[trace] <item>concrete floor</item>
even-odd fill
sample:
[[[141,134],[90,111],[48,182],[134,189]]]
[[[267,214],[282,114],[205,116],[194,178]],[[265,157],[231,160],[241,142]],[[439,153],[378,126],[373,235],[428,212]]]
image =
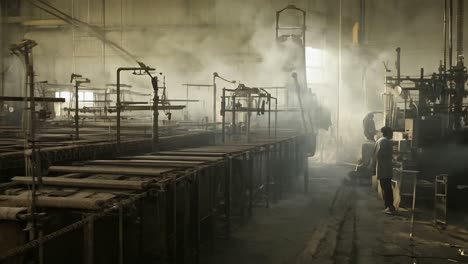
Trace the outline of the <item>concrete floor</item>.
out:
[[[300,192],[287,194],[285,198],[269,208],[256,208],[249,222],[235,229],[230,240],[218,240],[214,253],[203,256],[201,263],[210,264],[279,264],[346,263],[372,264],[377,263],[413,263],[411,256],[420,256],[416,263],[468,263],[468,259],[458,256],[459,247],[468,248],[468,224],[463,222],[456,226],[452,225],[442,232],[432,226],[427,215],[418,215],[414,231],[414,240],[409,239],[410,226],[409,215],[402,213],[391,216],[380,213],[384,203],[377,199],[376,193],[368,186],[354,186],[346,179],[349,167],[340,167],[332,165],[313,165],[310,169],[310,192],[306,194]]]

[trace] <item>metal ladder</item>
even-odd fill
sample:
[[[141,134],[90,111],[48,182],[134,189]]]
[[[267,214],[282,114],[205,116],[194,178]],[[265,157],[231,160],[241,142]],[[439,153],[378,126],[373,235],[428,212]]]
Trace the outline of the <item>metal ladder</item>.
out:
[[[435,225],[439,225],[443,227],[447,226],[447,208],[448,178],[448,174],[441,174],[435,176],[434,187],[435,191],[434,204],[434,221]]]

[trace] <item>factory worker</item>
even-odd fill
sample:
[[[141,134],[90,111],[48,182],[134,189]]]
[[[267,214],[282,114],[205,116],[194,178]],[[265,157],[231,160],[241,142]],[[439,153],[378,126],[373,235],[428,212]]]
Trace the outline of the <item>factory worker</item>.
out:
[[[374,119],[374,114],[371,112],[370,114],[369,112],[363,120],[363,129],[365,137],[369,140],[375,142],[375,141],[374,137],[377,131],[376,130]]]
[[[380,182],[381,187],[385,204],[385,210],[382,212],[388,213],[392,213],[396,210],[393,204],[393,191],[392,187],[393,167],[393,145],[392,141],[393,133],[392,129],[386,126],[381,128],[382,137],[376,142],[375,152],[376,170],[377,178]]]

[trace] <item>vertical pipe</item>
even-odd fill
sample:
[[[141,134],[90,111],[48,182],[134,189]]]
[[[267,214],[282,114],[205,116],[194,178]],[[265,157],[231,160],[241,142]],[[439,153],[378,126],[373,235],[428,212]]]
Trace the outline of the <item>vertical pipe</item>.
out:
[[[5,38],[6,35],[5,30],[5,24],[4,22],[6,15],[4,12],[4,9],[2,4],[0,4],[0,50],[2,51],[4,50]],[[1,77],[0,86],[0,96],[4,96],[5,82],[5,76],[1,74],[0,79]],[[4,52],[0,53],[0,72],[4,72]],[[3,106],[0,110],[0,114],[1,114],[3,110]],[[2,101],[0,101],[0,105],[4,105]]]
[[[425,94],[421,93],[419,93],[419,98],[420,106],[423,101],[425,106],[425,104],[427,103],[425,103],[427,98],[426,98]],[[423,83],[424,77],[424,68],[420,68],[420,76],[421,84]],[[425,96],[422,98],[420,97]]]
[[[449,69],[451,69],[453,65],[453,0],[449,0],[449,41]]]
[[[184,85],[186,86],[186,101],[187,99],[185,106],[185,110],[187,114],[187,119],[190,120],[190,118],[188,108],[189,92],[189,86],[188,84]]]
[[[229,240],[231,233],[231,183],[233,175],[233,159],[231,155],[229,158],[228,171],[226,175],[225,182],[225,199],[226,209],[225,207],[226,215],[226,219],[227,223],[226,224],[226,235]]]
[[[254,157],[252,153],[253,152],[249,152],[248,163],[248,168],[249,174],[248,172],[249,182],[249,201],[248,214],[251,215],[252,215],[253,202],[254,190],[254,179],[253,181],[254,173]]]
[[[444,83],[447,83],[447,72],[448,74],[447,65],[447,47],[448,29],[447,31],[448,23],[447,19],[448,5],[447,0],[444,0],[444,5],[443,26],[444,24],[443,31],[443,39],[444,37],[443,44],[444,48],[443,55],[444,53],[443,66],[443,70],[439,73],[443,74],[443,79]],[[441,99],[442,104],[445,106],[448,113],[450,112],[449,107],[449,101],[450,93],[448,87],[443,89]]]
[[[199,171],[195,172],[193,176],[194,176],[194,180],[195,186],[194,185],[195,214],[196,212],[195,219],[195,244],[196,256],[195,263],[198,264],[200,261],[200,254],[201,232],[201,213],[200,206],[201,202],[200,187],[200,177],[204,175],[206,178],[207,176],[209,181],[210,180],[213,173],[213,168],[209,169],[211,170],[207,170],[206,174],[203,174]],[[209,197],[211,197],[211,191],[212,193],[211,185],[209,185]],[[212,209],[211,206],[211,202],[209,202],[210,209]]]
[[[277,11],[276,14],[276,20],[275,35],[277,41],[279,37],[279,25],[280,11]]]
[[[304,84],[304,89],[307,90],[308,86],[307,75],[307,71],[306,66],[307,68],[306,55],[306,13],[304,10],[300,10],[299,8],[300,13],[301,11],[303,15],[303,25],[302,30],[303,40],[302,44],[303,44],[302,50],[303,54],[303,67],[302,72]]]
[[[237,128],[236,127],[236,107],[235,109],[236,96],[232,96],[232,129],[231,133],[234,139],[236,132]]]
[[[38,256],[39,258],[39,264],[44,264],[44,245],[45,244],[41,243],[40,242],[38,250],[39,252]],[[42,228],[38,233],[38,237],[39,239],[43,237],[44,235]]]
[[[124,245],[123,226],[123,207],[120,205],[118,209],[119,217],[119,231],[118,229],[119,235],[119,250],[118,256],[119,260],[119,264],[123,264],[124,262],[124,257],[123,259],[124,254],[123,249],[124,251]]]
[[[106,43],[107,41],[105,31],[106,33],[106,0],[102,0],[102,11],[103,27],[103,31],[102,37],[103,35],[103,42],[102,40],[103,46],[103,72],[106,72]]]
[[[447,70],[447,34],[448,36],[447,27],[447,7],[448,9],[447,2],[449,0],[444,0],[444,12],[443,19],[444,23],[443,32],[444,39],[443,43],[444,47],[444,58],[443,62],[444,68],[444,76]]]
[[[361,0],[360,3],[360,19],[359,24],[358,39],[358,43],[364,43],[365,31],[365,23],[366,23],[365,19],[366,5],[366,0]]]
[[[448,175],[444,175],[446,176],[443,176],[444,190],[444,195],[445,199],[443,199],[444,203],[444,220],[443,224],[446,225],[447,225],[447,203],[448,185]]]
[[[453,0],[449,0],[448,11],[448,38],[449,42],[448,55],[448,66],[447,70],[451,70],[453,65]],[[452,99],[451,92],[453,89],[453,82],[450,78],[449,84],[448,95],[447,94],[448,102],[448,113],[450,114],[452,111]],[[453,126],[452,125],[452,121],[449,121],[449,127]]]
[[[266,186],[265,184],[266,190],[266,208],[269,208],[270,204],[270,191],[271,173],[272,171],[270,161],[270,154],[271,148],[270,150],[270,145],[268,145],[264,148],[265,150],[265,158],[264,163],[265,161],[266,179]]]
[[[396,64],[397,76],[397,85],[399,86],[401,82],[401,49],[399,46],[396,50],[397,54]]]
[[[79,81],[76,81],[75,79],[75,140],[79,140],[79,93],[79,85],[80,85]]]
[[[37,211],[36,204],[36,200],[37,184],[36,177],[40,177],[37,170],[35,147],[35,126],[36,122],[35,113],[35,100],[34,96],[35,92],[34,81],[34,71],[32,57],[32,47],[25,47],[24,55],[25,59],[25,63],[27,70],[27,79],[29,87],[29,94],[30,100],[29,109],[30,113],[29,134],[28,140],[31,145],[31,165],[32,187],[31,214],[33,215],[32,222],[32,226],[31,231],[33,239],[36,239],[37,233],[37,220],[35,215]]]
[[[304,193],[308,193],[309,177],[308,162],[308,158],[306,152],[307,151],[304,151],[300,153],[303,155],[304,163],[303,168],[304,166]]]
[[[32,58],[32,50],[26,50],[26,62],[27,72],[29,79],[29,85],[30,107],[30,139],[32,147],[33,153],[35,150],[35,126],[36,122],[35,113],[35,101],[34,94],[35,96],[34,76],[34,72]],[[34,154],[33,157],[34,159]]]
[[[172,243],[173,241],[172,247],[173,245],[173,263],[178,263],[177,260],[178,259],[177,254],[177,181],[175,176],[173,179],[173,239]]]
[[[217,123],[217,115],[216,111],[217,111],[216,107],[217,97],[216,99],[217,93],[216,79],[217,73],[214,73],[213,76],[213,123],[214,131],[216,131],[217,126],[216,121]]]
[[[94,262],[94,218],[91,218],[89,222],[84,226],[83,231],[83,263],[86,264],[93,264]]]
[[[75,40],[76,34],[75,36],[76,31],[75,27],[72,26],[71,28],[72,38],[71,40],[72,44],[72,48],[71,46],[72,52],[72,72],[76,72],[76,58],[77,60],[76,51],[76,47],[77,45]],[[74,19],[75,19],[74,10],[75,5],[73,0],[72,0],[71,7],[71,18]],[[71,105],[71,101],[70,99],[70,103]]]
[[[268,135],[270,138],[271,134],[271,95],[269,94],[267,95],[268,109]]]
[[[302,101],[302,94],[301,89],[299,83],[297,79],[297,73],[294,72],[292,75],[293,78],[295,83],[297,96],[298,101],[300,109],[301,117],[303,125],[304,133],[308,134],[308,128],[305,117],[305,110]]]
[[[457,23],[457,57],[463,55],[463,50],[464,52],[463,45],[463,34],[464,24],[463,26],[464,20],[464,0],[458,0],[457,11],[457,19],[456,17]]]
[[[463,104],[463,100],[465,93],[465,69],[463,55],[463,42],[464,4],[464,0],[457,0],[457,19],[456,17],[457,24],[457,62],[454,68],[455,77],[454,75],[455,84],[454,109],[454,126],[456,130],[460,130],[462,126]]]
[[[170,190],[169,186],[164,186],[163,190],[156,201],[157,205],[156,206],[157,213],[159,217],[158,226],[159,230],[161,230],[161,237],[165,238],[163,239],[161,247],[162,253],[162,259],[170,259],[169,246],[169,217],[170,211],[169,198]]]
[[[121,116],[121,111],[120,92],[120,73],[122,69],[120,67],[118,70],[117,68],[117,72],[116,91],[116,112],[117,118],[116,116],[117,122],[117,134],[116,132],[117,138],[117,150],[120,151],[120,136]]]
[[[137,245],[137,253],[139,256],[143,256],[144,248],[143,249],[144,241],[144,236],[143,234],[144,230],[143,221],[140,221],[136,224],[138,224],[138,231],[137,240],[138,238]],[[142,220],[144,216],[143,209],[143,205],[144,203],[141,199],[136,206],[137,210],[137,215],[138,219]],[[154,204],[154,208],[157,212],[159,215],[159,209],[157,204],[158,203]],[[160,237],[165,237],[161,235]]]
[[[412,173],[413,177],[413,184],[412,201],[411,220],[411,226],[410,235],[410,239],[412,239],[414,235],[414,229],[415,211],[416,195],[417,177],[418,174],[414,173]],[[403,174],[403,171],[402,172]]]
[[[304,60],[304,79],[306,79],[305,68],[305,61],[306,63],[305,55],[306,37],[306,12],[303,10],[299,9],[299,11],[303,13],[303,25],[302,30],[303,38],[303,42]],[[307,81],[305,84],[306,88],[307,86]]]
[[[275,128],[275,132],[274,134],[276,140],[277,134],[277,114],[278,110],[277,105],[277,96],[275,99],[275,125],[274,123]]]
[[[153,152],[157,151],[159,140],[159,131],[158,133],[159,127],[158,121],[159,119],[159,112],[158,108],[159,100],[158,89],[159,91],[158,82],[158,77],[156,76],[151,79],[154,92],[153,103],[153,125],[152,146]]]
[[[120,3],[120,43],[121,47],[124,47],[123,40],[123,29],[124,25],[123,18],[124,17],[123,12],[123,0],[121,0]],[[89,9],[88,10],[88,24],[89,22]],[[89,8],[89,3],[88,2],[88,6]]]
[[[237,159],[240,164],[238,164],[238,168],[240,172],[238,173],[239,181],[240,196],[239,203],[240,201],[240,219],[241,217],[240,223],[243,224],[245,223],[246,195],[246,189],[247,191],[246,184],[246,176],[245,169],[247,157],[248,153],[243,153],[242,156],[241,156]]]
[[[336,133],[336,152],[335,154],[336,158],[337,163],[338,161],[339,152],[340,144],[340,93],[342,82],[342,0],[337,0],[339,1],[338,14],[338,75],[337,98],[337,110]]]
[[[104,116],[107,116],[108,98],[108,94],[107,90],[108,91],[106,87],[105,91],[104,96]]]
[[[251,102],[252,100],[250,92],[247,97],[248,102],[247,103],[247,117],[246,128],[246,132],[247,142],[250,142],[250,129],[251,121],[250,123],[251,115],[251,110],[252,104]]]
[[[406,119],[407,103],[407,96],[405,93],[404,98],[404,106],[403,119],[404,123],[405,121],[404,125],[405,133],[406,131]]]
[[[434,201],[434,205],[433,205],[435,209],[433,212],[434,223],[437,225],[438,224],[437,217],[438,214],[436,213],[438,212],[437,208],[437,204],[439,200],[439,198],[437,196],[438,192],[439,193],[438,189],[439,181],[438,183],[439,176],[435,176],[434,187],[434,197],[435,197]]]
[[[226,98],[225,92],[225,88],[223,88],[222,95],[221,116],[222,114],[222,141],[224,144],[225,140],[225,123],[226,107],[225,96]]]
[[[223,175],[221,174],[223,173],[218,174],[220,169],[225,167],[218,167],[218,166],[214,168],[216,170],[210,175],[209,179],[210,187],[210,216],[209,220],[210,230],[210,236],[209,247],[211,252],[213,252],[217,234],[216,232],[217,228],[216,224],[217,222],[217,200],[218,202],[217,193],[218,189],[216,187],[215,182],[218,182],[219,178],[218,178],[220,174]]]

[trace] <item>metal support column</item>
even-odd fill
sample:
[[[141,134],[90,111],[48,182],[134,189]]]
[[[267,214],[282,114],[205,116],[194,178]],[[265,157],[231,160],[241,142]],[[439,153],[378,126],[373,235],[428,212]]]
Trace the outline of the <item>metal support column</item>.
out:
[[[219,75],[216,73],[217,72],[213,73],[213,125],[214,131],[216,131],[217,125],[217,109],[216,105],[217,99],[217,94],[216,77]]]
[[[158,89],[159,91],[158,82],[158,77],[156,76],[151,78],[154,95],[153,96],[153,121],[152,142],[152,152],[156,152],[158,147],[159,141],[159,123],[158,125],[159,117],[159,113],[158,108],[159,100]]]
[[[91,217],[90,221],[87,222],[83,228],[83,263],[88,264],[93,264],[94,262],[94,219],[95,218]]]
[[[271,95],[269,94],[267,95],[268,109],[268,135],[270,138],[271,134]]]
[[[224,144],[225,140],[225,128],[226,110],[226,98],[225,100],[226,94],[226,90],[227,89],[223,88],[222,97],[221,109],[222,121],[222,141]]]
[[[232,192],[232,187],[233,165],[233,158],[229,157],[229,170],[227,175],[226,188],[226,199],[226,216],[227,224],[226,228],[227,238],[230,238],[231,232],[231,201],[232,197],[231,190]]]
[[[247,142],[250,142],[250,132],[251,120],[251,116],[252,100],[251,95],[249,92],[247,99],[248,100],[247,105],[247,115],[246,130],[246,134]]]
[[[118,256],[119,264],[123,264],[124,262],[124,244],[123,217],[123,208],[121,205],[118,207],[119,221],[118,227],[119,241]]]
[[[232,121],[231,136],[231,140],[235,139],[236,131],[237,131],[236,124],[236,96],[232,96]]]
[[[142,71],[146,72],[146,74],[150,76],[153,85],[153,77],[150,72],[150,71],[154,71],[155,69],[147,66],[141,62],[137,63],[141,66],[139,67],[121,67],[117,69],[117,75],[116,73],[117,78],[116,83],[116,114],[117,118],[116,122],[117,128],[116,126],[117,134],[116,132],[117,149],[120,150],[121,136],[121,102],[120,95],[121,91],[120,90],[121,86],[120,81],[120,76],[122,71]],[[140,74],[137,75],[141,75],[141,72]]]
[[[75,123],[75,140],[79,140],[79,87],[80,83],[77,81],[75,81],[75,117],[74,115]]]
[[[251,215],[252,215],[253,202],[254,196],[254,178],[253,180],[254,174],[254,155],[251,153],[249,153],[248,160],[248,167],[249,187],[249,199],[248,214]]]
[[[275,129],[275,133],[274,135],[276,140],[277,134],[277,115],[278,111],[277,102],[277,98],[275,98],[275,125],[274,123]]]
[[[74,79],[75,81],[75,96],[74,94],[75,100],[75,115],[74,119],[75,123],[75,140],[79,140],[79,88],[81,84],[86,83],[90,83],[90,80],[87,78],[83,78],[82,75],[72,73],[71,75],[70,84]]]

